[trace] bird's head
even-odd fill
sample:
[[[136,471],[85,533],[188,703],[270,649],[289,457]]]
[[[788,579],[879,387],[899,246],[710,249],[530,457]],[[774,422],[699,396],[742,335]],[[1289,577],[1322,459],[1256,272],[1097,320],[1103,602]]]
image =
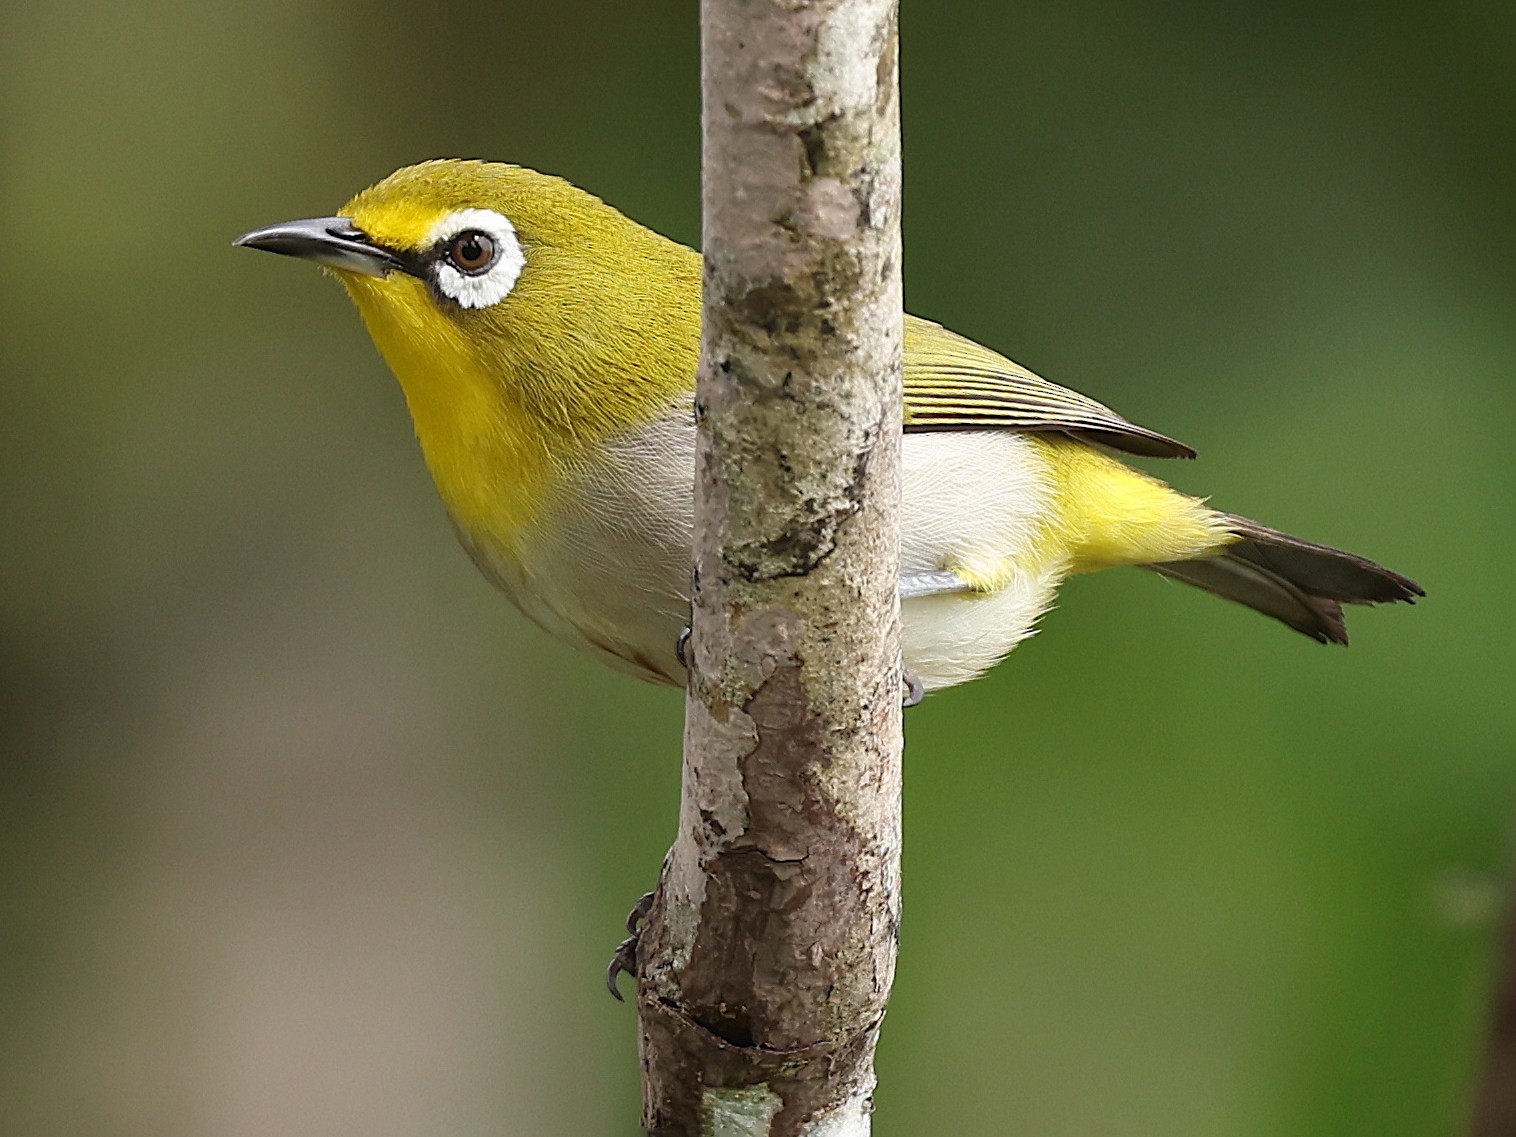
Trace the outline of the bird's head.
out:
[[[692,388],[698,354],[700,267],[697,254],[646,229],[567,181],[503,163],[439,159],[402,169],[354,197],[334,216],[277,224],[242,235],[237,244],[310,260],[335,272],[357,305],[376,344],[401,383],[431,469],[456,515],[475,480],[521,482],[592,447],[608,436],[665,414]]]

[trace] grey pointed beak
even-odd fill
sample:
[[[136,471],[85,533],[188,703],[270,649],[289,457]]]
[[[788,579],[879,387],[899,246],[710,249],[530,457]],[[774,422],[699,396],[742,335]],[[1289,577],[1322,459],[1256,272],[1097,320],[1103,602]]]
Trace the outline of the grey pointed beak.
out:
[[[236,239],[233,244],[313,261],[337,269],[381,278],[394,271],[405,271],[406,265],[393,253],[375,244],[347,218],[335,216],[291,221],[253,230]]]

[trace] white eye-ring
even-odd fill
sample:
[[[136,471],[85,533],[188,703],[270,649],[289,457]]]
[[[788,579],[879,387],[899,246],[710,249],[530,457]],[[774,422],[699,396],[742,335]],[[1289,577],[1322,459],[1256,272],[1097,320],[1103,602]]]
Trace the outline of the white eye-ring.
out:
[[[443,294],[464,308],[484,308],[500,302],[512,291],[525,265],[525,257],[514,227],[508,218],[495,211],[482,209],[465,209],[451,214],[439,221],[428,236],[427,245],[437,250],[433,271],[436,284]]]

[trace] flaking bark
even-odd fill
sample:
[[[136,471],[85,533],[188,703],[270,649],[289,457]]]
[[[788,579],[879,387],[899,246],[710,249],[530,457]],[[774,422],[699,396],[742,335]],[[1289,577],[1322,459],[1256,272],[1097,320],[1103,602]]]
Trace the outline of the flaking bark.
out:
[[[893,976],[899,913],[901,694],[897,601],[901,326],[897,42],[895,0],[702,0],[705,312],[697,404],[696,563],[680,823],[639,948],[639,1009],[645,1128],[653,1134],[857,1135],[869,1132],[875,1044]]]

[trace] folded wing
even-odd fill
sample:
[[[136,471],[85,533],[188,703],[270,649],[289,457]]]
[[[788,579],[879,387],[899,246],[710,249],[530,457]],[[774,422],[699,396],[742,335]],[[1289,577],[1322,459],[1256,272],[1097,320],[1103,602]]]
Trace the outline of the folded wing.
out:
[[[905,431],[993,430],[998,429],[1065,433],[1090,442],[1135,455],[1168,458],[1193,458],[1196,452],[1180,442],[1130,422],[1101,403],[1050,382],[993,351],[929,321],[908,315],[905,324],[904,364],[905,406]]]

